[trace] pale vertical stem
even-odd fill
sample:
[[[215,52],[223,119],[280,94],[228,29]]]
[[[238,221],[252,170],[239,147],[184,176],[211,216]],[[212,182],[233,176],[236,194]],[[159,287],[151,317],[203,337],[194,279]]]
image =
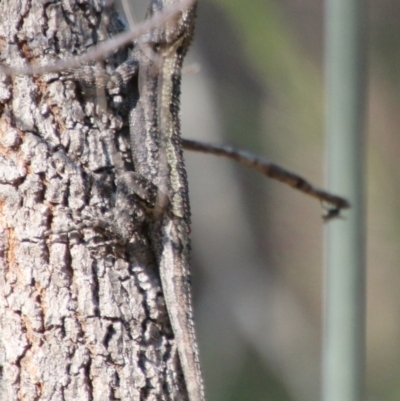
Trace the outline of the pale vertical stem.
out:
[[[325,303],[322,388],[323,386],[323,401],[360,401],[364,399],[365,351],[365,244],[364,193],[365,158],[364,145],[365,79],[365,2],[361,0],[326,0],[326,61],[327,146],[326,151],[328,162],[328,189],[345,197],[351,202],[351,209],[343,213],[343,219],[337,219],[326,224],[325,275]]]

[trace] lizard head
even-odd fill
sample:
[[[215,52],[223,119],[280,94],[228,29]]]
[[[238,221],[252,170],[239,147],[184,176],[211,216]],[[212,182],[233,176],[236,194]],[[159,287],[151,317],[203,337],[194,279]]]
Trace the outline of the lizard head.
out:
[[[166,48],[170,48],[171,46],[180,48],[182,52],[182,55],[184,55],[193,37],[194,23],[196,12],[197,1],[193,0],[189,5],[183,6],[181,10],[168,22],[152,30],[149,35],[148,39],[148,43],[151,43],[155,50]],[[170,7],[179,5],[179,0],[153,0],[150,4],[147,15],[148,18],[157,14]]]

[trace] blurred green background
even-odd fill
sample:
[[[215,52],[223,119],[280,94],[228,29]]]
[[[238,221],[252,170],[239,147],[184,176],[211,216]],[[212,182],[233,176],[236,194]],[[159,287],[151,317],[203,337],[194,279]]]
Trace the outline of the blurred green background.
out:
[[[323,222],[321,218],[323,210],[318,202],[229,161],[212,156],[186,152],[193,217],[193,281],[195,296],[195,314],[208,401],[266,400],[273,401],[299,400],[320,401],[321,374]],[[183,135],[188,138],[231,144],[251,150],[304,176],[319,186],[324,186],[323,22],[324,4],[322,0],[199,0],[199,13],[194,43],[186,62],[186,72],[183,79],[182,119]],[[399,206],[400,170],[398,166],[400,115],[399,111],[400,67],[400,2],[393,0],[371,0],[368,4],[368,43],[367,156],[367,400],[394,401],[400,400],[400,327],[399,262],[400,210]],[[143,18],[146,0],[133,0],[134,19],[138,22]]]

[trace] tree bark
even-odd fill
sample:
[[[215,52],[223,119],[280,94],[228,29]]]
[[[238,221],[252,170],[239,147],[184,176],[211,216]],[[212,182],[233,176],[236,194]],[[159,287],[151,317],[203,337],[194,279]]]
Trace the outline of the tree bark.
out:
[[[1,401],[28,400],[186,400],[187,396],[175,344],[163,298],[157,270],[153,264],[148,239],[143,235],[134,245],[119,243],[87,223],[84,216],[111,216],[116,200],[116,171],[132,170],[127,113],[124,108],[125,97],[123,92],[111,97],[100,97],[73,81],[60,78],[60,73],[38,76],[0,76],[0,367],[1,378],[0,397]],[[123,26],[113,8],[105,9],[102,0],[1,0],[0,5],[0,63],[12,66],[52,62],[82,52],[122,30]],[[122,50],[102,62],[105,69],[113,69],[127,57],[127,50]]]

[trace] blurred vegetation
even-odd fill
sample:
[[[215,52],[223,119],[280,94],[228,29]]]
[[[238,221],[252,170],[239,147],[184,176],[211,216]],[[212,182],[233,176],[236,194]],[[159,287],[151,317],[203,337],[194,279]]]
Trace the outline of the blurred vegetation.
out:
[[[323,132],[324,116],[323,91],[323,2],[311,0],[254,0],[247,2],[240,0],[201,0],[196,40],[202,63],[210,73],[225,141],[256,151],[323,186]],[[369,90],[368,113],[368,317],[368,379],[368,400],[394,401],[399,399],[400,387],[398,376],[400,365],[400,322],[399,317],[400,297],[396,294],[400,280],[396,271],[400,261],[398,248],[400,228],[398,149],[400,138],[397,134],[400,124],[399,102],[400,40],[398,19],[399,3],[394,0],[370,0],[369,5]],[[251,224],[257,243],[257,250],[271,276],[282,279],[295,296],[317,333],[321,334],[322,295],[322,236],[321,209],[318,204],[274,183],[268,183],[251,172],[235,169],[242,190],[246,214]],[[209,398],[221,400],[257,399],[280,400],[303,399],[300,395],[282,390],[286,382],[257,357],[257,352],[252,348],[232,376],[228,393]],[[288,331],[297,329],[288,322]],[[313,345],[320,353],[320,342]],[[309,386],[318,389],[318,382]]]

